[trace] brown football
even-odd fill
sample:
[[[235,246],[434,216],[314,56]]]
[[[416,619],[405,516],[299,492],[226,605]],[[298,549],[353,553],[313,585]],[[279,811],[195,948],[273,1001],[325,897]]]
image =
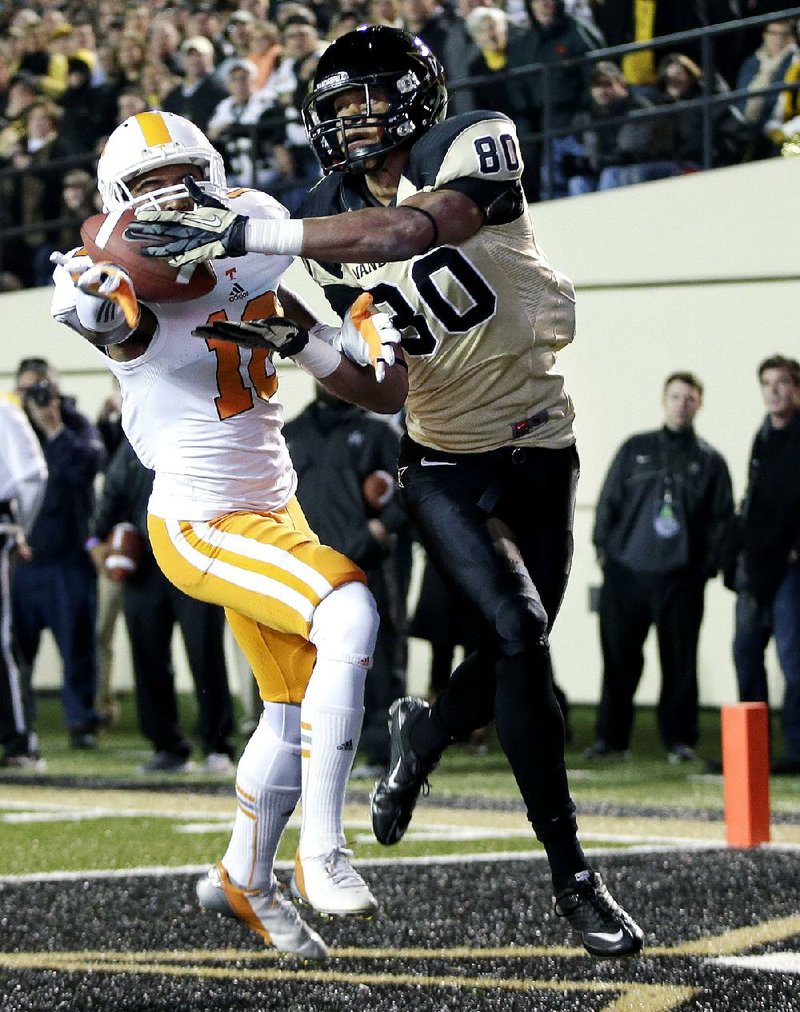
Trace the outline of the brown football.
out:
[[[105,570],[110,579],[116,582],[123,582],[136,572],[144,551],[144,544],[143,539],[136,527],[129,523],[123,522],[115,525],[110,534],[108,540],[109,553],[105,560]]]
[[[380,511],[387,504],[394,494],[395,490],[395,479],[387,472],[383,470],[377,470],[367,475],[362,484],[362,494],[367,505],[371,510]]]
[[[136,219],[133,210],[125,210],[90,216],[81,227],[81,238],[85,248],[95,263],[110,262],[124,269],[131,277],[138,298],[143,301],[160,303],[189,301],[207,295],[216,285],[216,276],[210,263],[204,262],[176,269],[165,260],[142,256],[140,248],[151,243],[144,240],[131,240],[124,237],[125,228]]]

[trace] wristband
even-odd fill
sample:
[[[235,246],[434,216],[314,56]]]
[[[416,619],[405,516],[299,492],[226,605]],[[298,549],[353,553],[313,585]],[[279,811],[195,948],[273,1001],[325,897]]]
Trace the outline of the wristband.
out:
[[[302,247],[304,226],[302,220],[290,219],[261,219],[252,217],[247,219],[245,230],[245,247],[248,252],[254,253],[300,255]]]
[[[309,334],[308,342],[302,350],[292,357],[293,361],[316,379],[322,379],[333,373],[341,362],[341,354],[335,348],[321,340]]]

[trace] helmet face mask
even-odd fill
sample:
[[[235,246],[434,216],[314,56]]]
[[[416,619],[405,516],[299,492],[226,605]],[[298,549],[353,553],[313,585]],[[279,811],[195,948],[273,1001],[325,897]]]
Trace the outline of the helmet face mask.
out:
[[[134,198],[129,184],[135,179],[153,170],[170,165],[197,165],[202,173],[200,188],[222,200],[228,191],[222,158],[202,132],[188,120],[170,113],[153,111],[139,114],[126,120],[112,132],[107,141],[97,167],[98,188],[103,200],[103,210],[107,212],[125,208],[145,207],[159,209],[165,202],[191,198],[183,183],[149,191]]]
[[[369,162],[404,144],[410,144],[430,127],[443,118],[446,111],[447,95],[442,68],[427,46],[409,33],[384,26],[369,26],[339,37],[321,56],[315,75],[313,89],[303,105],[303,120],[310,143],[325,173],[336,171],[365,172]]]

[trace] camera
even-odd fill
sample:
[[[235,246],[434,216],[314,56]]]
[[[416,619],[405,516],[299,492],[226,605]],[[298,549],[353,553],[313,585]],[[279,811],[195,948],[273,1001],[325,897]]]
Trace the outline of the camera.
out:
[[[25,392],[24,397],[26,401],[30,401],[42,408],[49,406],[52,402],[55,396],[55,392],[50,382],[46,379],[41,379],[29,387]]]

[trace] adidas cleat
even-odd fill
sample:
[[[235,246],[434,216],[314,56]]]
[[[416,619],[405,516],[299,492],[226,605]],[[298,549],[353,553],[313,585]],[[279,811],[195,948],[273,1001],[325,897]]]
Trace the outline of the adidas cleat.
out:
[[[401,840],[410,822],[420,792],[429,790],[427,776],[438,766],[438,761],[424,762],[415,754],[411,746],[408,722],[429,708],[425,700],[408,696],[395,700],[390,707],[390,755],[388,769],[375,785],[370,800],[373,831],[378,842],[385,845],[395,844]]]
[[[255,890],[241,889],[232,883],[224,867],[219,861],[196,885],[197,898],[202,909],[239,920],[261,936],[267,945],[307,960],[327,958],[328,951],[323,939],[303,921],[291,901],[284,896],[277,882],[268,890]]]
[[[336,848],[326,855],[301,859],[298,853],[295,859],[295,868],[290,885],[291,893],[300,903],[311,907],[320,914],[331,916],[350,916],[371,917],[378,910],[378,904],[362,877],[350,864],[351,851],[343,848]]]
[[[566,918],[573,929],[581,935],[582,943],[588,952],[597,957],[619,957],[637,954],[641,950],[644,936],[641,929],[624,909],[614,900],[599,874],[587,869],[575,875],[574,884],[556,896],[554,906],[556,914]]]

